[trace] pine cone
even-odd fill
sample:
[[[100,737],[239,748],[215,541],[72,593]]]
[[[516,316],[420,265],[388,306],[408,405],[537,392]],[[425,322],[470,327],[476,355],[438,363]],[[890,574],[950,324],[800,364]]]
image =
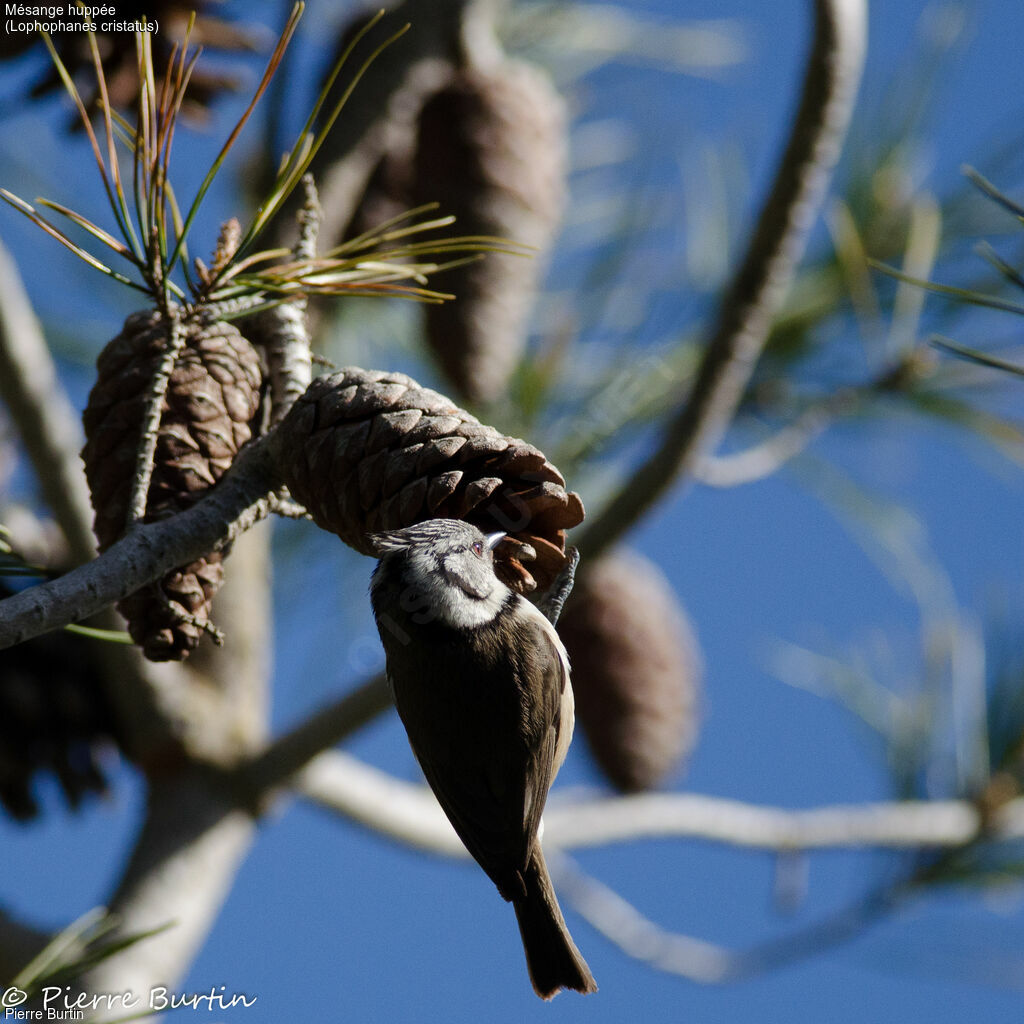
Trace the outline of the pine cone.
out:
[[[291,494],[308,509],[315,522],[360,552],[373,555],[366,533],[402,528],[430,518],[462,518],[489,532],[507,531],[510,536],[495,553],[498,576],[521,593],[548,589],[565,562],[565,530],[581,523],[584,513],[579,496],[565,490],[562,476],[535,447],[484,425],[437,392],[425,389],[403,374],[349,368],[314,381],[281,423],[276,434],[277,457]]]
[[[342,235],[350,240],[373,230],[383,223],[399,216],[417,205],[413,197],[414,154],[416,146],[417,120],[427,99],[450,80],[452,71],[448,62],[435,58],[420,58],[406,69],[401,85],[391,94],[374,130],[379,137],[380,154]],[[334,57],[338,59],[371,15],[364,14],[357,17],[342,35]],[[329,183],[331,173],[329,167],[320,178]],[[329,186],[325,197],[330,206]]]
[[[60,631],[19,645],[4,652],[0,668],[0,802],[15,819],[29,820],[39,813],[32,789],[36,774],[48,771],[55,772],[70,807],[77,808],[86,793],[106,793],[108,786],[98,757],[102,747],[115,744],[116,734],[113,714],[107,704],[89,641]]]
[[[152,521],[185,509],[199,499],[228,470],[241,446],[252,437],[252,422],[258,409],[261,379],[258,354],[230,323],[194,319],[183,324],[186,342],[172,372],[163,405],[145,520]],[[122,535],[140,438],[147,390],[167,344],[167,325],[156,313],[148,312],[130,315],[121,333],[105,347],[98,360],[98,376],[83,417],[87,442],[82,452],[95,511],[94,529],[102,552]],[[223,579],[223,550],[175,570],[120,602],[119,609],[128,621],[132,638],[151,660],[182,660],[198,645],[215,594]],[[181,621],[182,612],[194,621]]]
[[[356,238],[374,230],[378,225],[396,218],[415,205],[410,197],[412,168],[410,153],[398,148],[384,153],[370,175],[362,195],[344,232],[345,239]]]
[[[602,557],[579,579],[557,627],[570,656],[577,720],[603,773],[619,789],[630,793],[653,788],[666,779],[690,752],[696,740],[700,661],[696,638],[671,586],[656,566],[637,553],[617,553]]]
[[[482,260],[452,270],[440,282],[457,297],[448,303],[426,307],[427,341],[456,390],[471,401],[488,401],[502,395],[524,352],[529,318],[546,253],[551,247],[564,200],[566,169],[566,119],[563,102],[542,72],[520,61],[503,60],[493,68],[461,70],[455,80],[428,100],[420,114],[414,178],[416,204],[438,200],[443,214],[455,214],[458,234],[499,236],[534,247],[538,252],[532,258],[490,253]]]

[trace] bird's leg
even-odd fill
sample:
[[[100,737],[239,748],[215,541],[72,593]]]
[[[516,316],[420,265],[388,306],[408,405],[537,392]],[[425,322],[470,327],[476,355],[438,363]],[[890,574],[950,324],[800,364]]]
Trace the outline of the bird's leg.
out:
[[[566,550],[567,560],[566,564],[554,581],[552,585],[536,602],[538,608],[552,624],[556,625],[562,611],[563,607],[573,588],[577,566],[580,558],[578,549],[571,547]]]

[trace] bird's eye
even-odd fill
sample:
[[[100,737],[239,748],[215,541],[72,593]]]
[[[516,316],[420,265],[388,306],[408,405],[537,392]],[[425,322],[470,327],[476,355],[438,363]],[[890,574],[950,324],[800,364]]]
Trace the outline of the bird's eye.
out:
[[[478,556],[482,557],[484,552],[484,545],[482,541],[477,541],[472,543],[472,551]]]

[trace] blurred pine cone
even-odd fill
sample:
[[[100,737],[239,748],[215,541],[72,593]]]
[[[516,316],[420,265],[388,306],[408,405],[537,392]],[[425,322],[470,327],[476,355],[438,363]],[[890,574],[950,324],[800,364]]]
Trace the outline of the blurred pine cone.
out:
[[[431,518],[466,519],[487,532],[508,531],[509,537],[495,553],[498,576],[521,593],[549,587],[565,562],[565,530],[581,522],[585,511],[577,494],[565,490],[563,478],[537,448],[484,425],[437,392],[425,389],[403,374],[349,368],[314,381],[281,423],[275,436],[277,458],[292,495],[307,508],[316,523],[364,554],[373,554],[366,533],[401,528]]]
[[[162,518],[190,506],[228,470],[241,446],[251,438],[260,398],[261,375],[258,354],[232,324],[199,318],[184,323],[185,343],[173,370],[163,403],[145,521]],[[129,315],[122,332],[105,347],[98,360],[98,376],[83,417],[87,441],[82,453],[95,512],[94,529],[102,552],[122,536],[140,439],[147,391],[168,342],[167,323],[154,311]],[[151,660],[182,660],[198,645],[215,594],[223,579],[224,549],[174,571],[123,600],[118,607],[127,620],[132,637]],[[182,621],[182,613],[194,621]]]
[[[374,129],[378,136],[377,144],[381,154],[372,171],[343,234],[349,240],[373,230],[383,223],[397,217],[417,205],[414,195],[413,180],[418,118],[427,99],[451,80],[452,70],[449,63],[436,57],[420,58],[408,67],[399,86],[388,99],[387,106]],[[369,19],[364,15],[356,20],[349,31],[343,34],[336,57],[340,56],[357,30]],[[331,171],[328,167],[321,177],[329,183]]]
[[[493,400],[504,391],[524,352],[529,318],[546,255],[552,245],[564,200],[567,159],[566,118],[563,102],[544,73],[523,62],[501,59],[495,66],[462,68],[452,82],[427,100],[420,114],[414,166],[414,204],[439,201],[441,214],[455,214],[458,234],[500,236],[536,248],[533,258],[489,253],[484,259],[452,270],[441,281],[456,297],[452,302],[426,307],[426,339],[448,377],[461,395],[474,402]]]
[[[394,147],[385,152],[372,171],[362,195],[344,232],[345,239],[353,239],[372,231],[379,225],[398,217],[415,205],[411,199],[412,181],[412,149],[410,136],[408,147],[402,139]]]
[[[260,26],[233,23],[209,14],[213,4],[205,0],[183,3],[173,0],[118,0],[116,19],[120,22],[157,22],[159,30],[150,34],[155,73],[159,78],[167,69],[174,45],[183,41],[189,17],[195,9],[197,16],[191,37],[191,45],[237,52],[258,50],[266,33]],[[96,32],[97,43],[112,106],[123,109],[134,106],[139,92],[138,69],[134,31]],[[55,32],[51,39],[72,78],[84,77],[89,84],[83,94],[88,110],[98,110],[98,97],[87,35],[83,32]],[[235,91],[239,85],[238,77],[213,71],[200,64],[193,69],[186,96],[186,109],[193,117],[203,117],[216,98],[224,91]],[[15,57],[40,41],[36,33],[0,33],[0,59]],[[38,97],[62,87],[62,80],[53,66],[31,89],[31,96]],[[81,127],[76,116],[73,126]]]
[[[36,817],[39,809],[32,791],[37,774],[52,771],[57,777],[69,805],[76,809],[86,794],[108,791],[99,756],[104,746],[114,747],[117,730],[101,684],[100,670],[93,653],[94,641],[60,631],[25,642],[5,651],[0,659],[0,803],[14,817],[22,821]],[[12,593],[0,582],[0,598]]]
[[[570,656],[577,719],[604,775],[621,791],[634,792],[654,788],[674,772],[694,747],[698,729],[697,708],[701,669],[697,639],[673,590],[659,569],[640,554],[620,552],[602,557],[578,580],[557,627]]]

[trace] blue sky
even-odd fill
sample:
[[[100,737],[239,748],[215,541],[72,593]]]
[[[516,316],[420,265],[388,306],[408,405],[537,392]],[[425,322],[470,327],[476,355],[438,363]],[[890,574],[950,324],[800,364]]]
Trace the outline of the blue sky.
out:
[[[1024,896],[1018,888],[984,899],[954,893],[923,899],[846,946],[729,987],[700,987],[632,962],[566,906],[568,922],[602,989],[593,998],[564,994],[546,1007],[529,990],[512,913],[479,870],[415,853],[306,805],[286,802],[265,821],[226,906],[182,989],[201,992],[217,986],[259,997],[253,1007],[225,1012],[222,1019],[249,1024],[277,1021],[618,1021],[773,1022],[1019,1021],[1024,973]],[[785,473],[767,481],[725,492],[696,488],[661,505],[629,540],[664,568],[697,627],[706,663],[705,717],[699,746],[679,788],[757,803],[799,807],[885,798],[891,794],[882,751],[864,726],[834,703],[780,683],[766,667],[773,640],[783,639],[834,655],[888,648],[897,669],[910,675],[916,660],[917,610],[799,475]],[[920,541],[946,570],[961,607],[982,622],[1001,606],[1020,618],[1022,482],[1019,468],[949,429],[905,414],[844,423],[814,449],[881,500],[914,508],[921,526]],[[668,183],[696,132],[737,145],[748,155],[754,188],[772,165],[794,95],[797,61],[806,36],[806,3],[694,0],[681,13],[688,17],[736,17],[750,49],[747,63],[713,83],[646,69],[607,67],[586,83],[589,110],[634,124],[643,143],[633,174]],[[585,851],[578,861],[669,929],[742,948],[786,934],[846,905],[880,879],[893,862],[868,852],[818,854],[809,859],[806,900],[791,914],[773,908],[774,861],[765,855],[694,843],[660,841]],[[373,633],[364,596],[372,563],[351,557],[332,538],[299,535],[313,527],[289,524],[279,532],[279,552],[301,550],[302,568],[284,562],[277,584],[275,724],[291,723],[351,682],[352,647]],[[55,927],[102,901],[131,842],[143,794],[130,771],[123,769],[111,800],[71,816],[48,791],[44,819],[25,828],[0,820],[0,902]],[[969,10],[969,32],[942,76],[922,182],[937,192],[953,186],[961,163],[979,164],[1020,125],[1024,98],[1024,8],[1013,0],[990,0]],[[0,218],[0,235],[14,250],[40,314],[63,333],[76,324],[83,352],[95,351],[130,307],[106,285],[54,294],[53,277],[78,271],[9,213]],[[0,122],[2,183],[22,195],[66,199],[67,159],[82,155],[79,143],[53,139],[38,114],[11,110]],[[873,4],[865,95],[875,94],[909,52],[924,3],[913,0]],[[394,716],[366,728],[347,749],[404,777],[414,779],[417,768]],[[602,785],[580,743],[559,779],[559,788]],[[89,379],[85,357],[64,362],[71,393],[80,401]],[[679,16],[673,0],[635,2],[636,9]],[[11,71],[0,73],[0,98],[10,96]],[[205,154],[211,137],[178,144]],[[330,19],[326,5],[313,4],[309,20]],[[672,317],[672,300],[660,297],[656,315]],[[180,159],[186,178],[205,162]],[[315,615],[299,600],[317,595]],[[985,344],[984,332],[961,340]]]

